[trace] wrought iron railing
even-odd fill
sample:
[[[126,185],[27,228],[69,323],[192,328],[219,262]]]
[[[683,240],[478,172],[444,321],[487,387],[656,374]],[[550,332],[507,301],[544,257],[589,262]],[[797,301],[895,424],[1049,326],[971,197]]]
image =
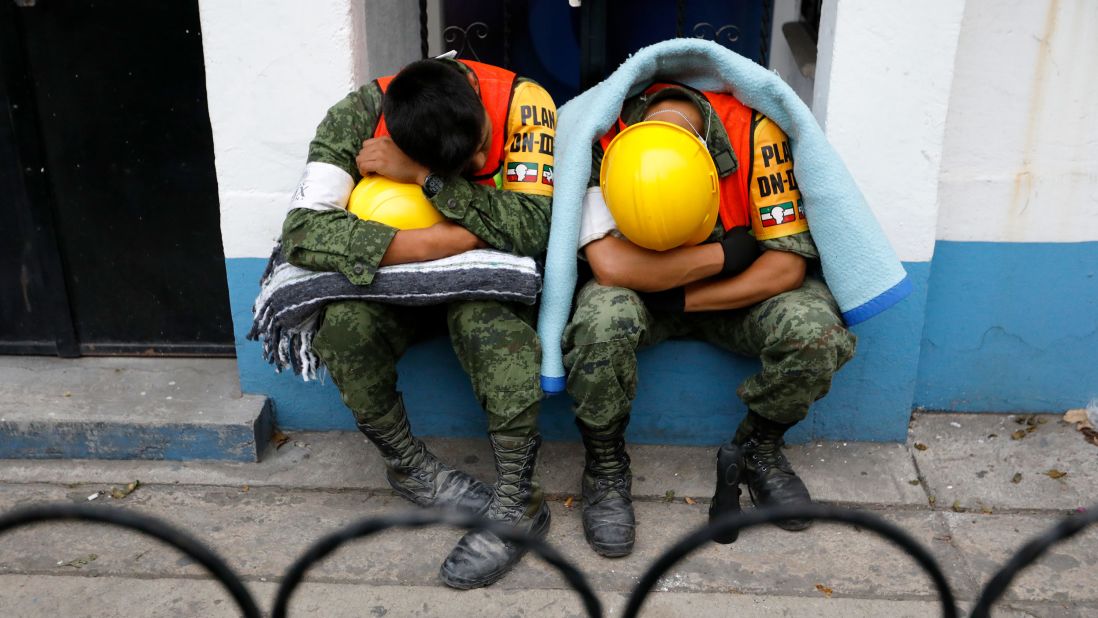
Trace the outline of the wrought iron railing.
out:
[[[660,555],[643,574],[629,596],[623,616],[632,618],[638,615],[647,597],[660,578],[686,556],[719,536],[778,521],[803,518],[839,523],[873,531],[912,557],[930,578],[938,594],[943,617],[950,618],[958,615],[955,596],[938,562],[926,548],[899,527],[872,513],[818,504],[774,509],[756,509],[728,516],[692,531]],[[273,618],[283,618],[289,614],[289,603],[308,570],[347,542],[367,537],[392,528],[419,528],[441,524],[472,530],[488,530],[504,539],[526,548],[555,568],[578,595],[588,616],[603,616],[602,604],[581,571],[550,545],[504,525],[478,518],[425,510],[362,519],[323,537],[308,548],[285,572],[275,597],[272,613]],[[189,534],[156,518],[132,511],[81,504],[63,503],[25,507],[0,515],[0,535],[18,528],[52,522],[90,522],[125,528],[150,536],[182,552],[205,568],[229,593],[243,616],[253,618],[261,615],[257,604],[238,575],[213,551]],[[1024,544],[985,585],[969,615],[973,618],[987,618],[992,606],[1005,592],[1018,574],[1037,560],[1053,545],[1073,537],[1098,520],[1097,507],[1068,517]]]

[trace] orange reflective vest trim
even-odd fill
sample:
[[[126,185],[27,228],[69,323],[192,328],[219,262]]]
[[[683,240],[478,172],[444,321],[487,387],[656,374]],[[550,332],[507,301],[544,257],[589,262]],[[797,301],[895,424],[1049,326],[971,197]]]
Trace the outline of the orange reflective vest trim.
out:
[[[738,164],[734,172],[720,179],[720,196],[719,213],[722,224],[726,231],[734,227],[751,226],[750,211],[750,193],[749,186],[751,169],[750,160],[752,149],[752,120],[754,112],[731,95],[711,92],[702,92],[712,107],[716,116],[724,126]],[[615,125],[599,140],[604,152],[613,138],[627,126],[620,116]],[[651,94],[676,84],[655,83],[645,90],[645,94]]]
[[[501,169],[506,152],[504,148],[508,110],[516,74],[501,68],[478,62],[466,60],[457,60],[475,73],[479,87],[479,94],[492,121],[492,132],[486,165],[472,176],[474,181],[495,187],[493,178]],[[374,138],[390,135],[382,114],[374,133]],[[376,80],[384,94],[394,76],[386,76]]]

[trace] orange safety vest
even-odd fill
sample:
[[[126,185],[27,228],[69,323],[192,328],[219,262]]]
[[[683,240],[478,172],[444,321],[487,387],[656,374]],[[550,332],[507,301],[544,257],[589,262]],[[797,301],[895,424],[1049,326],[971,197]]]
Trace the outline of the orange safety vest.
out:
[[[492,132],[486,165],[473,176],[473,180],[485,185],[495,186],[493,178],[500,170],[506,153],[504,147],[507,117],[512,90],[516,74],[507,70],[483,63],[466,60],[458,60],[474,72],[477,78],[479,86],[479,94],[492,121]],[[375,138],[389,135],[383,114],[374,133]],[[376,80],[384,94],[394,76],[387,76]]]
[[[750,191],[749,187],[751,167],[749,163],[752,144],[752,125],[753,111],[744,105],[731,95],[711,92],[702,92],[713,108],[714,112],[725,128],[733,151],[736,155],[738,164],[736,171],[720,179],[720,194],[719,213],[722,224],[726,231],[734,227],[752,225],[750,217]],[[605,153],[610,141],[627,126],[620,117],[617,122],[599,141]],[[645,94],[652,94],[675,84],[655,83],[645,90]]]

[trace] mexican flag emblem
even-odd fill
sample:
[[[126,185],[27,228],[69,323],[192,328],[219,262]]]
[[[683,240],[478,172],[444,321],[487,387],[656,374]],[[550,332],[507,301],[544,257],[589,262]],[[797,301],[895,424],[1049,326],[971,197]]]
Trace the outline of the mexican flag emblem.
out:
[[[553,186],[553,166],[549,165],[543,165],[542,176],[541,182],[548,185]]]
[[[761,222],[764,227],[768,227],[792,222],[796,220],[796,211],[793,202],[791,201],[780,204],[771,206],[767,206],[759,208]]]
[[[537,181],[538,175],[538,164],[530,162],[512,162],[507,164],[506,175],[507,182],[528,182],[533,183]]]

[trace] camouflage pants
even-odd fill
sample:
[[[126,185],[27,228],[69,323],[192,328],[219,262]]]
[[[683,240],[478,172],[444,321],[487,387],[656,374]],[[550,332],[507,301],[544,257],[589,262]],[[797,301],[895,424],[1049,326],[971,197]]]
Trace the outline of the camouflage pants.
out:
[[[637,349],[670,338],[688,337],[700,339],[732,352],[760,358],[763,369],[740,384],[737,394],[752,411],[780,423],[794,423],[806,417],[810,404],[828,393],[833,374],[854,355],[856,339],[844,326],[835,302],[825,284],[808,278],[801,288],[778,295],[746,309],[715,312],[681,313],[651,312],[632,290],[600,285],[592,279],[578,293],[575,312],[565,331],[565,364],[568,368],[567,389],[576,403],[576,416],[590,427],[604,427],[628,415],[637,387]]]
[[[541,392],[538,380],[541,350],[533,324],[536,317],[536,307],[493,301],[467,301],[451,303],[443,307],[406,307],[354,300],[335,302],[326,306],[313,348],[326,365],[341,393],[342,398],[359,423],[368,423],[390,411],[398,399],[396,363],[410,345],[440,332],[444,318],[455,353],[469,377],[478,400],[488,415],[489,431],[530,436],[535,429]]]

